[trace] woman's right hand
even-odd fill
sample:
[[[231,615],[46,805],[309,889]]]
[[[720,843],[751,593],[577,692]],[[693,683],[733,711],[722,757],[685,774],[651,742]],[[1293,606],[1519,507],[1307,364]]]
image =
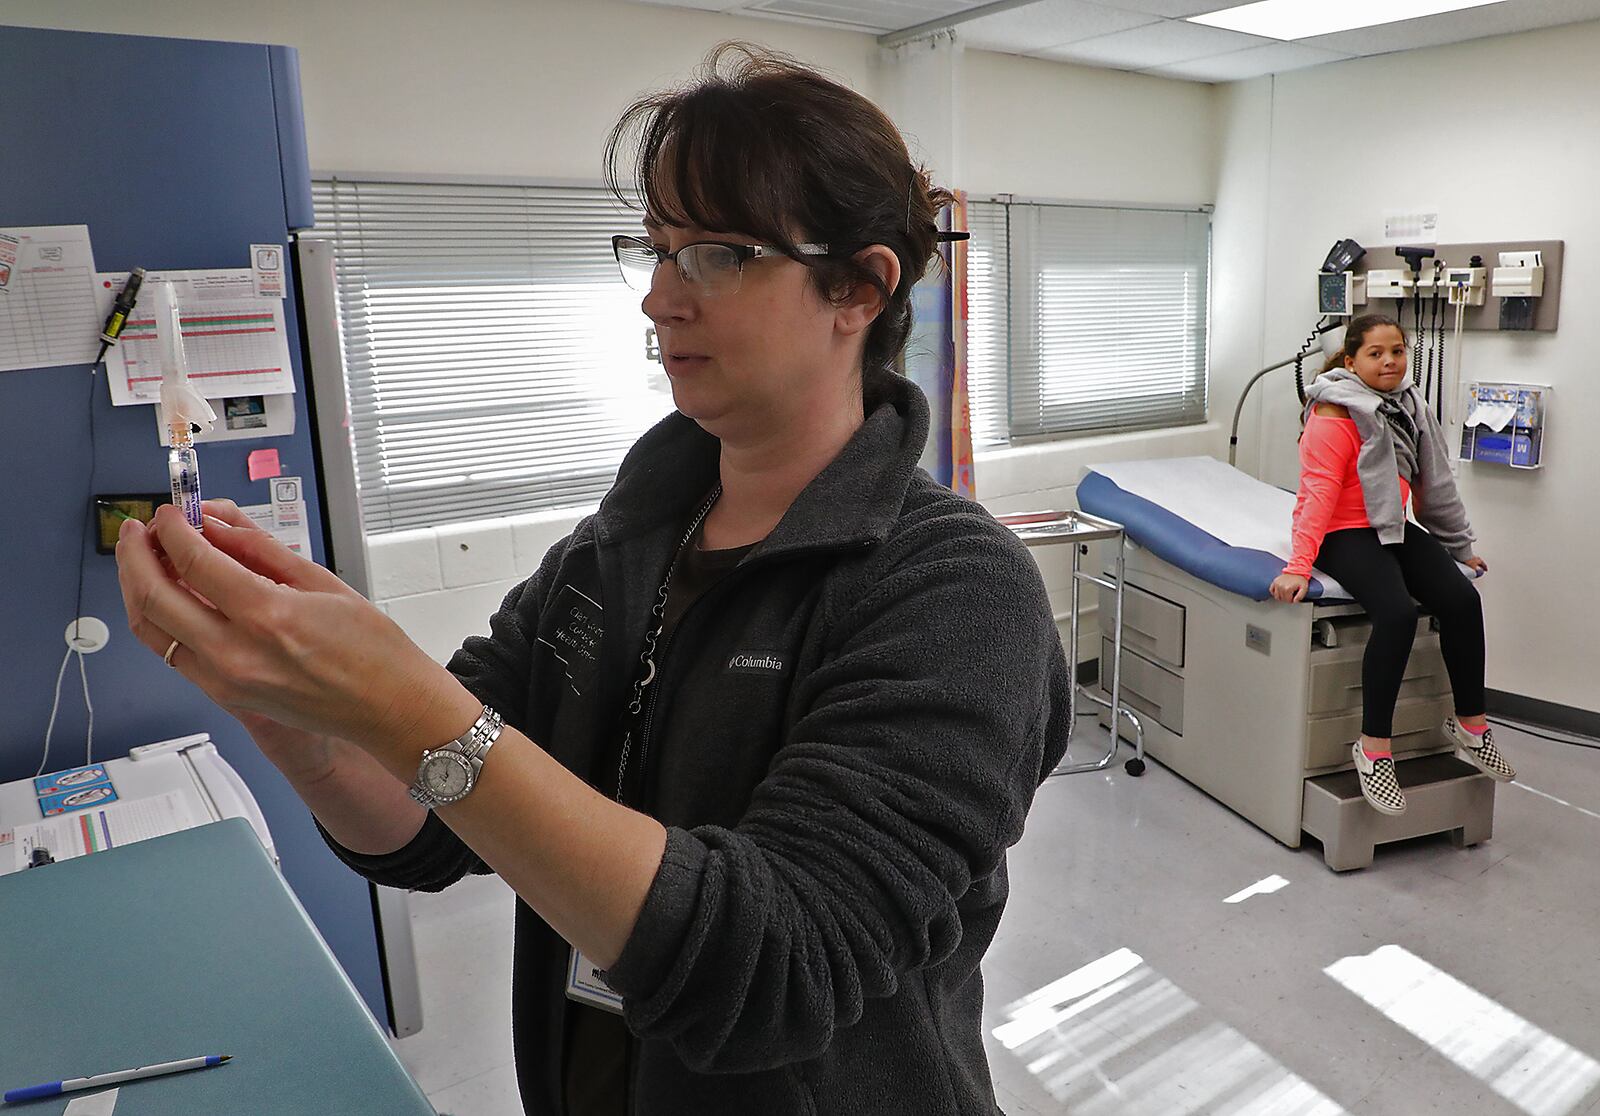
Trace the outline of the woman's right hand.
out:
[[[1283,603],[1297,603],[1304,599],[1309,589],[1309,578],[1288,573],[1282,573],[1271,583],[1270,593],[1273,598]]]

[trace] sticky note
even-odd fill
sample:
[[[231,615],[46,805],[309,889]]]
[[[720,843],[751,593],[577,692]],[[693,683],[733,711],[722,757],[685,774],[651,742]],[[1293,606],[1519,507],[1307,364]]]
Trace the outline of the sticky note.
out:
[[[252,481],[272,478],[281,475],[282,470],[277,449],[262,449],[251,452],[248,456],[248,466],[249,476]]]

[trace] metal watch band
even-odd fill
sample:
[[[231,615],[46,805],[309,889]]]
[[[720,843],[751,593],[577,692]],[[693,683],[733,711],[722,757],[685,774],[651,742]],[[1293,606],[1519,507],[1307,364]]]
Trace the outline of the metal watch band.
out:
[[[474,788],[484,757],[503,729],[503,719],[499,713],[486,705],[480,715],[464,734],[435,749],[426,749],[419,764],[418,776],[408,790],[413,800],[430,810],[439,805],[460,801]],[[438,798],[424,786],[422,772],[430,758],[441,752],[452,752],[462,757],[468,765],[468,780],[466,788],[460,794],[447,799]]]
[[[503,719],[498,712],[485,705],[482,712],[467,732],[450,743],[464,750],[467,759],[481,761],[483,755],[495,741],[503,728]]]

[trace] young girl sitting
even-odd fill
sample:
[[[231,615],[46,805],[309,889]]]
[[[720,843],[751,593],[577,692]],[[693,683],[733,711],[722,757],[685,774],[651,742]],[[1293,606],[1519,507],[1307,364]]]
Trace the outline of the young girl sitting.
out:
[[[1301,474],[1293,525],[1293,558],[1270,588],[1275,600],[1297,603],[1305,597],[1313,564],[1338,580],[1367,611],[1373,628],[1363,661],[1363,728],[1351,751],[1364,797],[1377,811],[1396,816],[1406,807],[1391,751],[1393,712],[1416,631],[1418,600],[1439,621],[1441,646],[1452,687],[1456,713],[1443,727],[1467,759],[1496,780],[1512,780],[1514,772],[1495,746],[1485,719],[1485,637],[1480,597],[1455,560],[1484,575],[1488,565],[1473,554],[1473,537],[1448,464],[1443,434],[1423,395],[1408,379],[1407,337],[1394,318],[1370,314],[1351,321],[1341,350],[1309,389],[1300,448]],[[1411,503],[1417,522],[1407,521],[1407,505]]]

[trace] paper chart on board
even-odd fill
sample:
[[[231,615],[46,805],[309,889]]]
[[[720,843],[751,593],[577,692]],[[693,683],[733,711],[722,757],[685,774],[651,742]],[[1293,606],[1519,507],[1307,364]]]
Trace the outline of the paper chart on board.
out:
[[[159,796],[114,802],[75,813],[15,826],[13,840],[15,869],[20,870],[30,864],[34,847],[45,848],[56,861],[99,852],[189,828],[196,823],[181,793],[172,791]]]
[[[97,316],[95,269],[87,225],[0,227],[0,371],[91,364],[97,356],[103,316]]]
[[[146,274],[143,291],[148,291],[152,282],[173,282],[179,307],[186,362],[191,383],[208,399],[289,394],[295,392],[282,299],[258,297],[254,270],[245,268],[156,272]],[[107,354],[107,369],[114,406],[159,403],[161,368],[154,319],[148,310],[150,303],[141,297],[126,325],[120,343]],[[98,276],[99,294],[106,308],[126,281],[126,273],[108,273]]]

